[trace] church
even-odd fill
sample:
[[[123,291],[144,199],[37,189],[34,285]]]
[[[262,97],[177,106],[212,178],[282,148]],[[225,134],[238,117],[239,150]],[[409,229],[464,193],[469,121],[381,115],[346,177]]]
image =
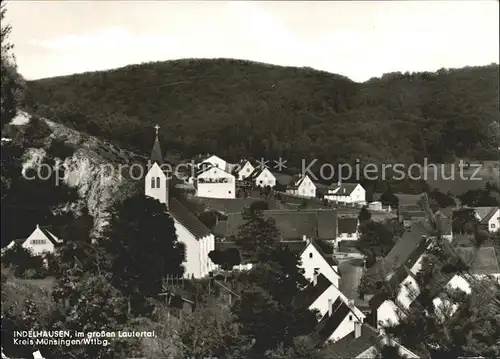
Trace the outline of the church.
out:
[[[158,135],[159,126],[155,125],[156,136],[152,150],[150,160],[150,167],[145,178],[145,195],[156,199],[165,205],[168,212],[174,221],[177,235],[179,242],[184,243],[186,250],[186,258],[183,264],[185,269],[184,278],[201,278],[207,276],[209,272],[215,270],[216,266],[210,259],[208,255],[210,251],[215,250],[215,240],[214,236],[206,226],[192,213],[177,200],[169,195],[169,180],[168,175],[162,168],[164,162]]]

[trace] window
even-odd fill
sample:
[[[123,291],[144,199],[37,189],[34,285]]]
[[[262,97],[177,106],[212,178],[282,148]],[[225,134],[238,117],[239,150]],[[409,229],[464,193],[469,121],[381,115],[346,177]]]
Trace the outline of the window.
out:
[[[231,191],[228,191],[229,194],[231,194]]]
[[[352,315],[349,315],[349,319],[351,322],[353,318]]]
[[[162,187],[160,185],[160,177],[156,177],[156,187],[158,188]]]
[[[491,226],[491,228],[495,228],[495,224],[492,223]]]
[[[309,253],[309,258],[313,258],[313,253],[311,253],[313,252]]]
[[[153,176],[151,179],[151,188],[155,188],[155,179]]]
[[[31,244],[36,245],[42,244],[46,244],[46,240],[42,239],[33,239],[32,241],[31,239]]]
[[[260,182],[261,185],[263,182],[263,180],[258,181]]]
[[[248,174],[250,172],[250,168],[247,168],[246,171]]]
[[[348,237],[352,237],[352,233],[348,233],[347,236]]]

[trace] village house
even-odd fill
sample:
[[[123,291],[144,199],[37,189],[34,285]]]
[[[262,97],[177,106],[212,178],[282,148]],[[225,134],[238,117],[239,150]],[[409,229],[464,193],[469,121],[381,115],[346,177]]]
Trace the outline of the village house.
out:
[[[330,201],[341,203],[362,205],[366,204],[366,191],[360,184],[356,183],[340,183],[340,182],[327,188],[324,198]]]
[[[55,252],[55,248],[63,243],[63,240],[59,238],[52,233],[47,229],[36,225],[35,229],[27,238],[23,238],[17,239],[8,244],[4,249],[11,249],[17,244],[30,251],[33,255],[37,256],[41,256],[47,253],[51,254]]]
[[[359,232],[358,230],[359,226],[359,220],[355,217],[338,217],[338,233],[336,241],[338,242],[347,240],[350,241],[355,241],[359,239]]]
[[[481,228],[490,232],[497,232],[500,227],[500,207],[474,207],[475,216],[479,221]]]
[[[311,282],[314,278],[315,274],[319,273],[326,277],[335,287],[339,286],[340,277],[337,264],[333,257],[334,248],[326,242],[321,240],[311,239],[306,237],[304,238],[305,246],[300,256],[301,262],[301,266],[304,270],[304,277]]]
[[[199,165],[200,168],[204,167],[203,164],[210,164],[215,167],[219,168],[225,171],[228,169],[228,164],[226,161],[215,155],[212,155],[202,161]]]
[[[377,358],[380,353],[380,344],[389,345],[398,348],[398,352],[400,356],[408,359],[419,358],[419,356],[406,348],[394,340],[387,337],[382,330],[373,327],[366,323],[363,323],[358,331],[353,332],[336,342],[328,346],[323,353],[332,358],[348,358],[371,359]]]
[[[285,192],[291,195],[303,197],[308,198],[316,198],[317,187],[308,175],[301,176],[292,183],[289,189]]]
[[[250,161],[246,160],[241,160],[238,164],[234,165],[232,172],[235,176],[237,180],[241,181],[245,179],[251,175],[254,172],[255,168],[251,163]]]
[[[158,138],[158,126],[156,126],[157,133],[151,154],[151,163],[153,163],[145,177],[145,195],[153,198],[164,204],[168,213],[173,218],[177,235],[179,242],[185,243],[186,251],[186,256],[184,264],[185,271],[184,276],[187,278],[201,278],[206,276],[212,271],[215,266],[207,254],[215,248],[215,241],[214,236],[206,226],[192,213],[187,209],[178,201],[169,195],[169,175],[162,170],[163,158],[160,145]]]
[[[318,323],[312,336],[313,340],[317,346],[328,341],[336,341],[359,329],[365,319],[365,315],[361,311],[355,307],[354,303],[346,298],[337,287],[332,284],[325,276],[317,271],[314,275],[312,280],[301,292],[295,299],[297,305],[303,306],[310,309],[318,311]]]
[[[209,164],[211,165],[206,166],[198,171],[193,182],[197,197],[216,198],[234,199],[236,195],[236,183],[235,176],[216,166]]]
[[[256,186],[257,187],[275,187],[276,185],[276,177],[272,174],[270,170],[266,168],[261,168],[257,167],[250,175],[251,176],[246,177],[246,180],[252,183],[252,185]]]

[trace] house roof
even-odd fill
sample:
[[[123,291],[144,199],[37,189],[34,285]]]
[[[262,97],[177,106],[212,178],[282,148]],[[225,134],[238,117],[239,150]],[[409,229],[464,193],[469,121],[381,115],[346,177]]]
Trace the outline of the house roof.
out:
[[[273,218],[282,235],[282,240],[288,240],[301,239],[305,234],[308,238],[327,239],[335,239],[337,231],[337,212],[334,210],[321,210],[270,210],[261,212],[265,219]],[[240,213],[228,214],[228,219],[223,223],[219,222],[214,229],[214,234],[226,238],[237,234],[240,226],[246,222]]]
[[[495,252],[495,247],[483,247],[479,248],[471,247],[458,247],[454,249],[460,257],[469,267],[472,274],[480,274],[485,275],[500,274],[499,262]]]
[[[313,336],[313,340],[316,345],[323,343],[328,340],[335,331],[339,326],[347,315],[351,312],[351,310],[344,300],[339,296],[334,302],[332,306],[333,308],[331,316],[328,311],[318,323],[315,329]]]
[[[168,211],[172,217],[187,229],[190,233],[194,235],[196,239],[202,238],[211,234],[210,230],[192,213],[179,202],[179,201],[172,197],[170,197]]]
[[[150,158],[151,163],[155,163],[155,162],[162,166],[163,162],[163,157],[160,144],[158,137],[157,135],[155,138],[155,139],[151,153]]]
[[[262,173],[267,170],[267,173],[268,171],[270,175],[274,177],[274,176],[267,168],[263,167],[256,167],[252,173],[245,179],[250,180],[256,179],[261,173]]]
[[[487,223],[487,221],[485,222],[484,222],[488,216],[489,217],[488,220],[489,221],[494,214],[498,209],[500,207],[476,207],[472,208],[474,209],[476,213],[480,218],[481,223]]]
[[[410,231],[406,231],[385,257],[367,270],[366,275],[368,276],[372,276],[377,279],[381,276],[387,277],[395,272],[399,268],[404,265],[411,268],[418,259],[425,251],[428,245],[427,236],[427,232],[422,223],[413,223]]]
[[[355,217],[341,217],[339,218],[338,219],[338,232],[339,234],[344,233],[356,233],[358,225],[358,219]]]
[[[323,293],[331,286],[333,285],[330,280],[321,273],[317,274],[317,282],[315,286],[313,282],[310,283],[301,291],[298,294],[294,299],[295,304],[305,308],[309,308],[319,297]]]
[[[305,246],[300,254],[302,255],[302,254],[307,248],[309,244],[313,246],[321,255],[330,266],[337,266],[338,264],[333,257],[334,250],[333,246],[329,243],[323,240],[311,239],[308,243],[307,241]]]
[[[354,332],[348,335],[327,347],[324,352],[333,358],[354,358],[361,354],[378,343],[378,338],[379,334],[377,330],[364,322],[361,329],[361,337],[355,338]]]
[[[493,218],[496,213],[498,209],[498,207],[493,207],[490,211],[481,221],[482,224],[488,224],[489,221]]]
[[[49,240],[55,245],[60,245],[63,241],[57,237],[47,229],[49,228],[48,227],[37,226],[37,228],[43,233],[45,237]],[[23,238],[18,238],[12,241],[7,247],[9,247],[9,248],[15,244],[23,244],[26,240],[36,229],[36,227],[29,235]]]
[[[373,309],[379,308],[382,303],[391,298],[392,293],[396,294],[400,291],[400,286],[409,276],[414,277],[413,273],[409,269],[405,264],[397,269],[388,281],[384,283],[383,288],[369,300],[369,306]]]
[[[360,183],[341,183],[340,186],[336,183],[329,186],[329,190],[336,190],[336,192],[332,195],[336,195],[349,196],[353,191],[359,184]]]

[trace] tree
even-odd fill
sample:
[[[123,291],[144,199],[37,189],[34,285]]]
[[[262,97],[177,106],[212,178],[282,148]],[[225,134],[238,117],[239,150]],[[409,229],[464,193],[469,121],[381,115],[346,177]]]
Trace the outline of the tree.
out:
[[[390,251],[396,240],[402,233],[402,231],[399,224],[392,221],[387,221],[383,223],[372,221],[368,221],[360,224],[360,230],[361,234],[359,239],[357,242],[356,247],[367,255],[367,267],[371,266],[377,259],[386,255]]]
[[[140,193],[114,205],[111,211],[111,217],[109,225],[103,234],[106,239],[99,242],[110,256],[110,268],[112,275],[111,282],[129,298],[131,309],[139,312],[150,309],[146,304],[145,299],[149,297],[155,297],[161,292],[163,279],[167,276],[181,276],[184,270],[182,264],[185,259],[185,249],[183,244],[178,241],[173,219],[166,211],[165,206],[158,201]]]
[[[434,200],[437,204],[439,208],[443,208],[452,207],[456,205],[455,201],[451,193],[445,194],[436,189],[435,189],[429,193],[429,198]]]
[[[392,191],[389,185],[388,185],[386,190],[381,194],[380,199],[380,200],[384,206],[389,205],[392,207],[397,207],[399,203],[399,199]]]
[[[234,350],[236,346],[241,346],[245,340],[239,335],[239,324],[234,320],[234,316],[230,309],[213,297],[208,303],[203,305],[191,314],[183,318],[178,335],[180,350],[178,357],[194,357],[199,358],[218,357],[216,358],[228,357]]]
[[[214,227],[218,221],[218,213],[214,211],[208,211],[200,214],[199,217],[200,221],[208,227],[206,228],[213,229]]]
[[[254,212],[269,210],[269,205],[267,201],[258,200],[260,201],[255,201],[251,203],[249,209],[251,213],[256,213]]]
[[[1,75],[0,81],[1,99],[0,114],[2,135],[4,128],[16,115],[23,97],[23,94],[25,86],[25,81],[17,71],[15,59],[11,52],[13,45],[8,42],[8,38],[12,29],[10,25],[5,22],[6,8],[7,1],[2,0],[0,3],[0,15],[1,27],[0,31],[1,51],[0,71]]]
[[[221,266],[222,269],[226,270],[230,270],[236,265],[241,264],[241,256],[239,250],[236,248],[229,248],[225,250],[214,250],[209,253],[209,257],[212,261],[214,263]]]
[[[368,206],[363,206],[361,209],[359,214],[358,217],[359,222],[363,222],[368,221],[371,219],[371,214],[367,207]]]
[[[41,278],[45,277],[47,273],[47,269],[45,266],[43,256],[34,256],[31,251],[25,248],[20,243],[16,243],[10,248],[5,250],[2,256],[2,261],[4,264],[13,268],[16,277],[25,278]]]
[[[500,193],[499,189],[490,183],[486,183],[485,188],[483,189],[478,189],[470,190],[466,192],[459,196],[459,198],[463,205],[474,207],[487,206],[500,206]]]
[[[233,238],[235,243],[241,250],[243,259],[248,262],[267,262],[269,259],[273,250],[280,241],[280,234],[276,226],[274,219],[271,218],[265,219],[259,211],[255,213],[248,213],[244,214],[245,222],[239,227],[237,235]]]

